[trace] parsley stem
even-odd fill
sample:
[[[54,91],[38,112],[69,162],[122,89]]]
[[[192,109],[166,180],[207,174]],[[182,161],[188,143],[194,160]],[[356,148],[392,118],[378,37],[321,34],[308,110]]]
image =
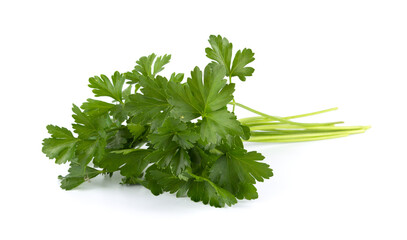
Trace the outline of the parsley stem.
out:
[[[331,108],[319,111],[303,114],[297,115],[292,116],[284,117],[284,119],[291,119],[304,117],[308,116],[315,115],[331,111],[337,110],[339,108],[335,107],[333,108]]]
[[[236,102],[234,98],[234,97],[233,95],[232,102],[233,107],[232,111],[234,114],[236,103]],[[232,84],[232,77],[230,74],[229,79],[229,84]]]
[[[313,137],[304,137],[298,136],[298,138],[292,139],[271,138],[265,138],[261,139],[257,138],[251,138],[246,142],[274,142],[278,143],[291,142],[297,142],[312,141],[329,139],[336,138],[345,137],[349,135],[350,134],[335,134],[337,135],[332,135]]]
[[[246,141],[253,142],[293,142],[310,141],[327,139],[334,138],[344,137],[353,134],[361,133],[365,132],[365,128],[361,130],[347,131],[343,133],[344,132],[334,133],[327,132],[323,133],[306,133],[302,134],[282,135],[258,136],[254,136],[252,137],[248,140]]]
[[[269,130],[277,130],[275,129],[282,130],[288,129],[293,130],[321,130],[325,131],[330,130],[350,130],[367,129],[371,127],[367,126],[320,126],[302,127],[300,128],[297,126],[282,124],[278,125],[263,125],[265,126],[260,125],[254,126],[249,126],[252,131],[256,130],[260,130],[264,131]]]
[[[303,114],[290,116],[282,118],[287,119],[302,118],[303,117],[315,115],[328,112],[331,111],[337,110],[339,108],[335,107],[333,108],[331,108],[319,111]],[[265,120],[266,118],[262,116],[257,116],[255,117],[251,117],[239,119],[239,121],[243,122],[247,121],[258,120]]]
[[[249,107],[239,103],[235,102],[236,103],[230,103],[228,104],[233,104],[238,106],[242,108],[262,116],[267,119],[281,122],[295,125],[302,126],[315,126],[328,125],[332,125],[336,123],[301,123],[290,121],[284,118],[276,116],[272,116],[261,112],[253,109]]]
[[[253,126],[268,125],[272,126],[273,125],[280,125],[283,123],[269,119],[263,118],[256,118],[260,120],[255,120],[249,121],[246,119],[239,119],[239,121],[243,124],[247,126]],[[319,123],[314,123],[311,125],[306,126],[302,125],[300,126],[303,127],[308,127],[329,126],[335,126],[333,125],[338,124],[345,123],[342,121],[336,121],[338,122]],[[297,127],[299,127],[299,125],[289,124],[285,124],[288,125],[293,125]]]
[[[342,122],[314,123],[303,123],[293,122],[287,119],[299,118],[323,113],[335,110],[338,108],[331,108],[315,112],[285,117],[278,117],[269,115],[256,110],[239,103],[232,103],[242,108],[257,114],[260,116],[238,119],[242,124],[250,128],[251,136],[248,142],[293,142],[310,141],[344,137],[353,134],[362,133],[371,127],[369,126],[334,126],[337,124],[344,123]]]
[[[342,131],[336,132],[332,132],[308,133],[287,134],[283,134],[277,135],[273,134],[266,136],[268,135],[262,136],[253,136],[253,138],[262,139],[262,138],[267,139],[271,139],[275,138],[282,139],[289,139],[301,137],[315,137],[322,136],[337,135],[348,134],[346,135],[352,134],[361,133],[365,131],[364,129],[359,129],[361,130]]]
[[[197,181],[200,182],[207,182],[209,184],[216,190],[218,189],[218,186],[216,185],[211,181],[207,178],[193,174],[190,170],[186,170],[187,173]]]

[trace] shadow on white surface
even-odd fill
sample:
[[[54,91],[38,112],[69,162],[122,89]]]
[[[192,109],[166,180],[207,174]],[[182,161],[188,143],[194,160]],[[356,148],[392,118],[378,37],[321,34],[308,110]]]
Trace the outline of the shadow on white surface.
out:
[[[125,185],[119,184],[122,177],[118,174],[114,174],[111,178],[107,176],[99,176],[84,183],[73,190],[67,191],[63,195],[78,204],[97,206],[103,209],[108,209],[116,211],[124,211],[131,214],[136,214],[142,212],[147,212],[150,214],[172,214],[177,213],[182,214],[188,212],[188,214],[199,212],[203,210],[214,211],[228,211],[229,207],[221,208],[215,208],[208,205],[205,205],[200,202],[194,202],[187,197],[177,198],[174,194],[164,193],[158,196],[153,195],[148,189],[140,185]],[[232,208],[246,208],[251,205],[254,201],[242,200]]]

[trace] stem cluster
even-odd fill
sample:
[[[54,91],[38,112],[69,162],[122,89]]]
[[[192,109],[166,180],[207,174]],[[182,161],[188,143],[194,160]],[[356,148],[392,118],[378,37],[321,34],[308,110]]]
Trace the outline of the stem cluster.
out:
[[[283,117],[272,116],[258,111],[239,103],[233,103],[233,104],[254,113],[260,116],[238,119],[242,124],[250,128],[251,136],[248,142],[297,142],[321,140],[335,138],[344,137],[353,134],[362,133],[371,127],[369,126],[339,126],[336,124],[340,124],[344,122],[313,123],[303,123],[291,121],[289,120],[325,113],[330,111],[337,110],[337,108],[332,108],[320,111],[297,115],[293,116]]]

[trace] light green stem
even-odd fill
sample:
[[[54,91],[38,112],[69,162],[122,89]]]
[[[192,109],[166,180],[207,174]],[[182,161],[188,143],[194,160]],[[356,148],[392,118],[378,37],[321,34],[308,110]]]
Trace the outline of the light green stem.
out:
[[[268,130],[285,129],[304,130],[322,130],[326,131],[333,130],[348,130],[367,129],[371,127],[367,126],[317,126],[303,127],[303,128],[296,126],[289,125],[285,125],[281,124],[282,125],[274,125],[256,126],[250,127],[251,132],[252,131],[257,130],[261,130],[265,131]]]
[[[287,119],[301,118],[303,117],[315,115],[331,111],[337,110],[338,108],[336,107],[334,108],[332,108],[314,112],[303,114],[291,116],[281,118],[289,120]],[[272,121],[272,119],[262,116],[258,116],[254,117],[251,117],[239,119],[239,121],[243,123],[246,122],[254,122],[258,121],[263,122],[266,120],[268,120]],[[336,122],[339,123],[344,123],[342,122]]]
[[[360,133],[364,132],[364,130],[354,130],[352,131],[348,131],[344,133],[341,132],[337,133],[328,132],[316,133],[302,133],[296,134],[282,135],[258,136],[254,136],[249,139],[251,140],[264,140],[269,139],[267,140],[274,139],[293,139],[310,138],[326,136],[346,135]]]
[[[349,135],[350,134],[335,134],[337,135],[332,135],[313,137],[299,137],[295,139],[289,139],[273,138],[269,138],[259,139],[251,138],[246,142],[274,142],[278,143],[291,142],[295,142],[312,141],[329,139],[336,138],[345,137]]]
[[[253,109],[242,104],[234,102],[235,103],[229,103],[235,105],[252,112],[258,114],[259,116],[240,119],[239,120],[242,124],[250,128],[252,137],[246,141],[253,142],[293,142],[310,141],[344,137],[353,134],[362,133],[371,127],[369,126],[335,126],[335,124],[339,124],[344,122],[314,123],[300,123],[287,120],[289,119],[300,118],[337,110],[337,108],[331,108],[320,111],[285,117],[278,117],[269,115]]]
[[[322,126],[328,127],[332,127],[336,124],[340,124],[345,122],[341,121],[324,123],[314,123],[311,125],[296,125],[278,122],[276,121],[263,120],[251,121],[242,121],[239,119],[240,122],[245,125],[250,127],[259,126],[277,126],[275,127],[284,126],[291,126],[294,128],[301,128],[320,127],[324,127]]]
[[[336,107],[334,108],[332,108],[319,111],[303,114],[297,115],[292,116],[284,117],[284,119],[288,119],[301,118],[303,117],[315,115],[331,111],[337,110],[338,108]]]
[[[335,123],[300,123],[287,120],[285,118],[274,116],[269,115],[253,109],[249,107],[239,103],[235,102],[236,103],[230,103],[252,112],[271,120],[277,121],[290,124],[301,126],[316,126],[327,125],[331,125]]]

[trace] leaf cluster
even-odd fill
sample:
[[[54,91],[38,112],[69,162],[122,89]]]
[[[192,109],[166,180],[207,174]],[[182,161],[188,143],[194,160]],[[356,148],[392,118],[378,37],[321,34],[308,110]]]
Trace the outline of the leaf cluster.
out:
[[[184,74],[173,73],[169,78],[159,75],[171,58],[171,54],[158,57],[154,54],[140,58],[133,70],[125,73],[116,72],[109,78],[104,75],[89,78],[89,86],[96,97],[110,97],[112,101],[108,102],[90,98],[79,107],[73,104],[73,132],[63,127],[48,125],[47,130],[51,136],[43,141],[42,151],[57,164],[70,163],[69,173],[65,176],[60,176],[62,189],[70,190],[101,174],[111,175],[116,172],[123,176],[122,184],[138,184],[150,189],[155,196],[167,191],[179,197],[188,196],[191,200],[217,207],[232,206],[239,199],[254,199],[258,197],[255,182],[270,178],[273,174],[268,165],[261,161],[265,158],[259,153],[246,151],[241,140],[250,138],[250,130],[239,122],[234,113],[229,111],[227,106],[233,99],[235,84],[231,82],[232,77],[237,77],[244,82],[255,70],[248,66],[254,59],[254,53],[249,49],[238,50],[233,57],[232,44],[226,38],[211,35],[209,39],[210,46],[205,50],[208,58],[212,60],[202,71],[198,66],[192,70],[188,78],[184,81]]]

